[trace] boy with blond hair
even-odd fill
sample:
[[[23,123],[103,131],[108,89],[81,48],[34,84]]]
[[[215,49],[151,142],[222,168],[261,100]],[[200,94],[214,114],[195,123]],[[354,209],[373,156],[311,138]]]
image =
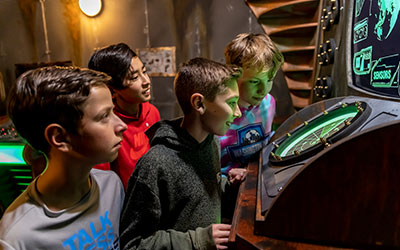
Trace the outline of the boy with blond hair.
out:
[[[124,190],[121,182],[117,175],[110,171],[103,171],[91,168],[96,164],[112,161],[117,157],[126,126],[113,112],[113,104],[111,94],[107,86],[111,78],[103,73],[75,67],[47,67],[29,71],[20,76],[9,94],[8,113],[18,132],[34,149],[42,152],[47,158],[47,167],[7,209],[0,223],[0,249],[119,249],[119,219],[124,196]]]
[[[231,226],[227,224],[220,224],[221,212],[221,196],[222,190],[228,192],[230,186],[225,178],[221,178],[220,167],[219,142],[215,135],[223,135],[229,127],[233,120],[241,115],[237,104],[239,96],[236,80],[240,73],[237,68],[218,63],[204,58],[194,58],[181,66],[174,82],[176,96],[185,116],[175,120],[158,122],[146,132],[150,139],[151,148],[139,161],[134,172],[129,181],[127,193],[121,218],[121,245],[123,249],[226,249]]]
[[[243,75],[238,79],[239,93],[239,105],[242,116],[234,121],[225,135],[219,137],[221,146],[221,159],[222,173],[226,175],[230,172],[233,173],[236,168],[242,167],[250,160],[254,158],[263,146],[267,144],[271,136],[271,129],[273,120],[275,113],[275,100],[269,93],[272,87],[274,77],[283,63],[283,56],[271,39],[265,34],[261,34],[243,33],[236,36],[225,48],[225,55],[226,63],[235,65],[243,69]]]

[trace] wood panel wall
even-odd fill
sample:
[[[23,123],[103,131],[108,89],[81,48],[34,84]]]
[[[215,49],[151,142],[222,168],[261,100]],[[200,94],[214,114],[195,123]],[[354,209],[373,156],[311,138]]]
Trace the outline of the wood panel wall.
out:
[[[300,109],[312,103],[312,90],[314,79],[316,41],[319,18],[319,10],[320,0],[246,0],[247,4],[254,14],[264,30],[276,44],[284,56],[285,61],[282,67],[290,92],[293,104],[296,109]]]

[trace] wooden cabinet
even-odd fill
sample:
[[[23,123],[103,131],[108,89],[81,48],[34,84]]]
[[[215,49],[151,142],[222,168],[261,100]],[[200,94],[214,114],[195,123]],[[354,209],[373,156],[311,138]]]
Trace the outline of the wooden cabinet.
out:
[[[320,0],[296,0],[292,1],[276,0],[247,0],[246,2],[257,18],[264,30],[276,44],[284,56],[285,61],[282,67],[290,92],[293,104],[296,109],[300,109],[310,104],[312,100],[312,88],[314,80],[316,41],[316,37],[318,25]]]

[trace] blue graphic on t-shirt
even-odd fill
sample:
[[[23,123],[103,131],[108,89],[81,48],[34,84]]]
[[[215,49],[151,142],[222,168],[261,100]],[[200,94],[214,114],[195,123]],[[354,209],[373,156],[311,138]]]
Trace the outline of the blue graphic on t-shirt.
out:
[[[238,161],[244,164],[246,163],[267,144],[271,136],[271,132],[265,135],[263,130],[262,123],[252,124],[244,127],[237,130],[238,144],[229,146],[227,148],[228,153],[233,161]]]
[[[115,232],[112,222],[108,219],[109,211],[106,211],[104,215],[99,217],[99,221],[89,223],[90,230],[88,233],[85,229],[81,229],[76,233],[71,236],[63,242],[63,246],[65,249],[76,250],[102,249],[105,250],[114,250],[119,249],[119,239],[116,239]]]

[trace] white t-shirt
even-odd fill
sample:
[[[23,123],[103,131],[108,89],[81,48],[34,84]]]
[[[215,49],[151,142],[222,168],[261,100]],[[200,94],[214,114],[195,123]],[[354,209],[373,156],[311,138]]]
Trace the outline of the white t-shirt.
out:
[[[119,249],[119,226],[120,212],[122,208],[124,196],[124,190],[121,182],[118,176],[112,171],[105,171],[94,169],[90,173],[92,180],[92,185],[90,191],[81,201],[72,207],[59,211],[50,211],[40,198],[36,190],[36,179],[28,186],[27,190],[20,195],[6,210],[0,223],[0,249],[19,249],[23,250],[34,249],[63,249],[70,250],[93,249]]]

